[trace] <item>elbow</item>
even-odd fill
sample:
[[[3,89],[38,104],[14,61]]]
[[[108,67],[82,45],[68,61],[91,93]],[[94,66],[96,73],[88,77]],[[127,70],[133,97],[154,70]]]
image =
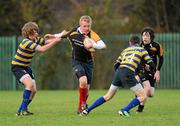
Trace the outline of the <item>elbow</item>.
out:
[[[102,49],[106,49],[108,47],[104,44],[102,47]]]
[[[101,49],[103,49],[107,48],[105,43],[103,42],[102,41]]]
[[[100,44],[102,45],[98,45],[92,46],[96,49],[105,49],[106,47],[106,45],[104,44]]]
[[[106,48],[106,44],[101,40],[96,43],[94,41],[93,46],[93,48],[98,49],[105,49]]]

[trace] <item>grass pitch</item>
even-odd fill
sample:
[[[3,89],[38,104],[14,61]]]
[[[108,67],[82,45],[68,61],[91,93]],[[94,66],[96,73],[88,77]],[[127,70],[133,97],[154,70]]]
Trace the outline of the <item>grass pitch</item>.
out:
[[[136,114],[134,108],[131,112],[131,117],[122,117],[117,114],[117,111],[129,103],[129,101],[133,98],[133,94],[128,90],[119,90],[114,98],[110,101],[106,103],[94,110],[86,117],[80,117],[76,114],[78,99],[78,91],[73,90],[69,91],[60,90],[58,91],[38,91],[36,96],[34,100],[29,107],[31,111],[36,114],[32,116],[20,116],[18,118],[15,114],[21,101],[22,91],[0,91],[0,126],[180,126],[180,90],[156,90],[155,98],[150,98],[147,103],[145,107],[145,111],[140,114]],[[91,90],[89,99],[88,103],[91,104],[95,100],[106,93],[107,90]]]

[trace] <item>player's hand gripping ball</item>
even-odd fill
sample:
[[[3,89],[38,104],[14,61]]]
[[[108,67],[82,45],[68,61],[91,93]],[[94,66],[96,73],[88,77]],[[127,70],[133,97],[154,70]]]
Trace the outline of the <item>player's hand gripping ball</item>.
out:
[[[91,52],[95,52],[95,49],[92,47],[93,45],[94,40],[90,39],[92,38],[86,37],[85,36],[84,43],[84,47],[90,51]]]

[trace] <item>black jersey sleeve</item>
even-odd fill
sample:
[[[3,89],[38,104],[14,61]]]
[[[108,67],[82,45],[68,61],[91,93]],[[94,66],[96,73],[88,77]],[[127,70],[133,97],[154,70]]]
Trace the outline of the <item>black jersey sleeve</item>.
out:
[[[72,28],[71,30],[67,32],[68,33],[64,35],[60,38],[69,38],[70,34],[76,30],[79,26]]]
[[[160,70],[163,64],[164,60],[163,53],[163,49],[159,43],[158,45],[158,55],[159,61],[157,69],[157,70],[161,71]]]

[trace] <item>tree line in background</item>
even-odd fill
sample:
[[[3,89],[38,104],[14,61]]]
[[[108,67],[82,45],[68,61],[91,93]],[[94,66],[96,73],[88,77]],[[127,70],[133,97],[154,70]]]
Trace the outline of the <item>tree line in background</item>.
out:
[[[15,35],[20,36],[21,32],[21,28],[26,22],[30,21],[34,21],[38,23],[40,28],[40,34],[42,35],[46,33],[56,33],[61,31],[64,29],[69,30],[78,24],[79,19],[81,15],[89,15],[93,18],[93,23],[92,28],[103,38],[105,36],[122,34],[127,33],[140,33],[144,26],[150,26],[154,28],[156,32],[180,32],[180,0],[30,0],[32,1],[24,0],[0,0],[0,36],[6,36]],[[69,44],[63,42],[54,48],[50,49],[49,51],[44,54],[40,54],[36,55],[35,60],[35,68],[38,76],[37,80],[40,85],[40,89],[49,89],[72,88],[76,88],[71,85],[67,85],[70,83],[75,83],[75,80],[67,78],[73,78],[70,65],[71,63],[71,48]],[[98,51],[95,55],[95,60],[94,83],[93,88],[108,88],[110,83],[113,71],[113,62],[118,56],[121,50],[126,47],[129,43],[118,42],[115,40],[105,39],[108,48],[104,51]],[[105,84],[105,86],[100,84]],[[60,83],[64,83],[63,85]]]
[[[93,27],[96,31],[101,33],[103,35],[126,33],[135,32],[140,32],[143,27],[148,25],[154,28],[158,32],[180,32],[180,0],[30,0],[32,1],[24,0],[0,0],[0,15],[1,19],[0,24],[0,36],[13,35],[20,35],[20,29],[26,21],[36,21],[39,25],[41,29],[42,34],[49,32],[57,32],[63,29],[71,29],[73,26],[78,25],[78,20],[80,16],[86,14],[92,16],[94,22]]]

